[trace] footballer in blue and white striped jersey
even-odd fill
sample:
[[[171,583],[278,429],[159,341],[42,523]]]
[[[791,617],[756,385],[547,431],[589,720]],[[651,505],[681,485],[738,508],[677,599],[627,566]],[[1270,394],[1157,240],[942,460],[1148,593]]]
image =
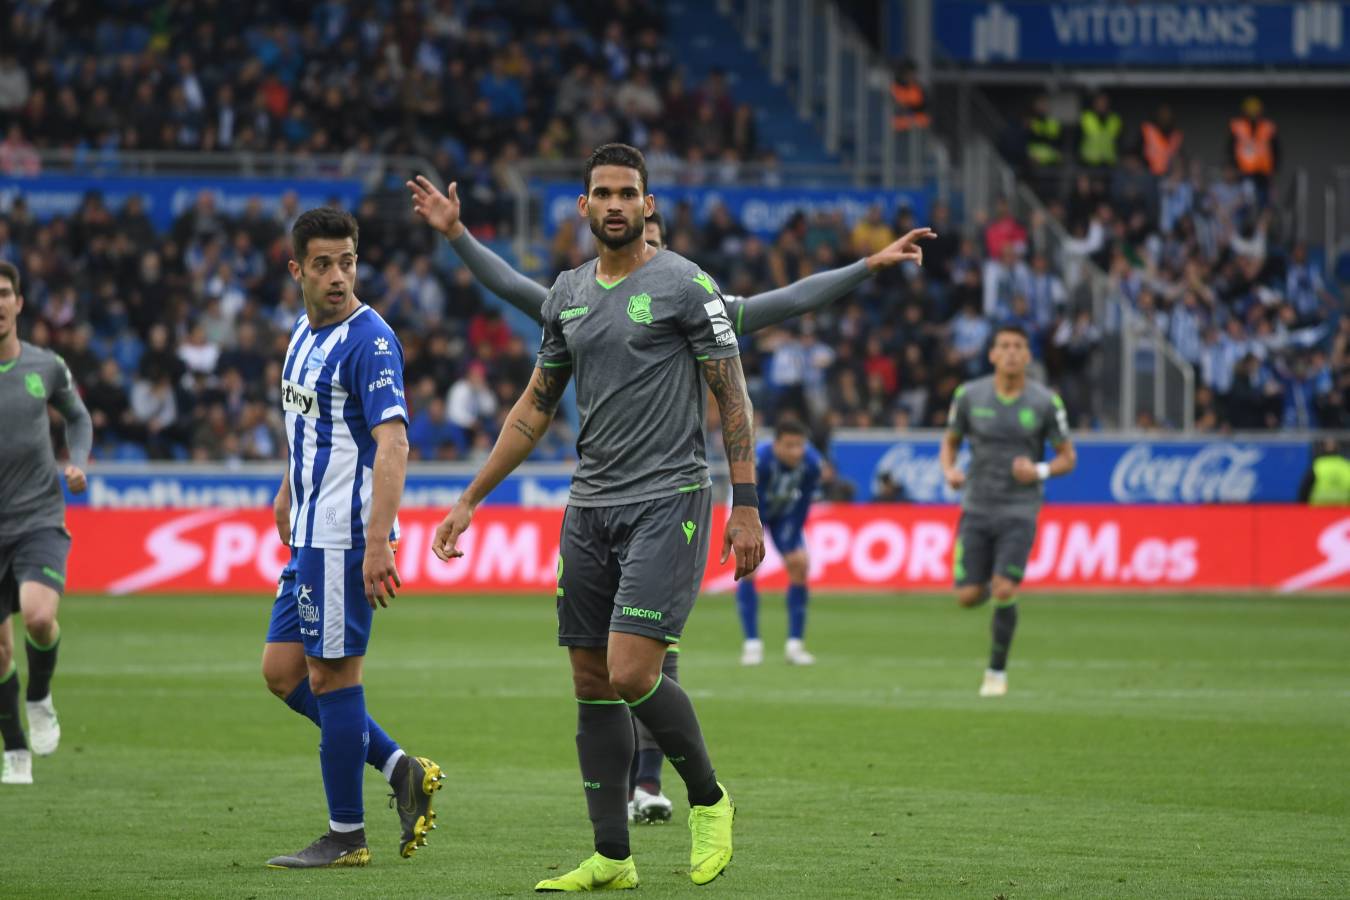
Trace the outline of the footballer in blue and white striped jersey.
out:
[[[289,447],[288,476],[291,493],[291,546],[353,550],[364,546],[372,499],[372,474],[376,445],[370,431],[386,421],[408,419],[403,379],[403,350],[392,329],[373,308],[361,304],[347,318],[314,331],[307,314],[300,317],[292,333],[283,370],[282,399]],[[396,518],[390,539],[398,538]]]

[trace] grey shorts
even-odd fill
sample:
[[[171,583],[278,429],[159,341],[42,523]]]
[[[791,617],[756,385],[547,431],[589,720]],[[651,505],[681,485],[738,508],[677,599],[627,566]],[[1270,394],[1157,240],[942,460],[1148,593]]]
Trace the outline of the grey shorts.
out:
[[[990,516],[963,512],[959,523],[953,559],[954,580],[957,587],[988,585],[994,576],[1004,577],[1015,583],[1021,583],[1032,549],[1036,533],[1036,520],[1022,517],[1008,517]]]
[[[47,527],[7,540],[0,540],[0,623],[19,610],[19,584],[35,582],[49,586],[60,594],[65,591],[66,566],[71,544],[70,534],[62,527]]]
[[[560,646],[606,647],[610,631],[638,634],[671,644],[678,642],[700,588],[707,561],[712,500],[710,488],[659,499],[612,507],[566,507],[562,528],[557,595]]]

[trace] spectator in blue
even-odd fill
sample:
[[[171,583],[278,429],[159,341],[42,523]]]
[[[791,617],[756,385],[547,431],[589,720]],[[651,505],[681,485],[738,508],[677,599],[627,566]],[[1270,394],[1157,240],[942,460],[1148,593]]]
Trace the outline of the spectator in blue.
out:
[[[1299,243],[1294,246],[1285,276],[1285,299],[1297,311],[1299,323],[1313,323],[1322,321],[1327,312],[1335,308],[1335,299],[1328,289],[1319,267],[1309,261],[1306,243]]]
[[[980,315],[977,307],[973,304],[966,304],[951,324],[952,333],[951,342],[952,348],[959,358],[961,370],[964,378],[977,377],[983,373],[985,366],[985,352],[992,333],[990,323]]]
[[[484,74],[478,85],[479,96],[487,100],[491,116],[495,118],[511,118],[523,114],[525,110],[524,96],[519,81],[506,73],[504,60],[498,56],[493,59],[490,71]]]
[[[432,393],[415,414],[408,430],[408,438],[414,459],[435,460],[454,456],[456,450],[462,451],[465,441],[463,432],[446,419],[446,407],[444,399]]]

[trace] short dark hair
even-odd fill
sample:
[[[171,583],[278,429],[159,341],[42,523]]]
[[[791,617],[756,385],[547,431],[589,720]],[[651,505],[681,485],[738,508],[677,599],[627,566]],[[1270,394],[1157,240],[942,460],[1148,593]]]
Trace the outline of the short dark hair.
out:
[[[786,417],[781,419],[776,423],[775,432],[775,438],[787,436],[795,436],[808,437],[809,433],[805,425],[798,419],[791,417]]]
[[[593,169],[598,166],[617,166],[635,169],[639,173],[641,189],[645,195],[647,189],[648,175],[644,157],[637,148],[621,143],[607,143],[596,148],[587,160],[584,176],[585,193],[589,194]]]
[[[13,290],[16,296],[21,295],[21,282],[19,270],[16,266],[7,261],[0,260],[0,277],[7,277],[11,282]]]
[[[1016,334],[1029,344],[1030,342],[1029,335],[1025,328],[1019,324],[1010,322],[1001,325],[996,328],[992,339],[995,343],[999,336],[1005,333]]]
[[[659,211],[654,211],[651,215],[646,217],[646,223],[650,224],[654,224],[658,227],[661,244],[664,248],[668,243],[667,228],[664,218]]]
[[[319,207],[307,211],[297,218],[291,232],[294,258],[299,262],[304,262],[309,242],[317,238],[342,239],[351,238],[355,249],[359,239],[359,227],[355,218],[348,212],[330,207]]]

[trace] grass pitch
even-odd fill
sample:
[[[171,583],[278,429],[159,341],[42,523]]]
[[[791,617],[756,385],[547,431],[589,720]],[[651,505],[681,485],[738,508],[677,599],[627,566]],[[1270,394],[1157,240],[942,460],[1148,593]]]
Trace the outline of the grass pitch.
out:
[[[989,612],[964,612],[934,597],[814,597],[809,643],[821,661],[812,669],[788,668],[774,651],[759,670],[736,665],[739,637],[729,598],[704,598],[686,634],[681,678],[695,698],[718,772],[737,800],[736,856],[724,878],[703,889],[687,881],[688,834],[681,785],[667,768],[667,792],[678,798],[675,823],[633,831],[643,896],[1033,898],[1350,897],[1350,603],[1344,598],[1030,597],[1024,601],[1005,700],[975,697],[987,650]],[[527,895],[538,879],[571,867],[591,851],[573,741],[575,712],[550,600],[501,597],[406,598],[379,614],[366,673],[370,711],[407,750],[439,760],[450,777],[437,799],[440,828],[411,862],[396,857],[397,822],[378,774],[367,770],[367,823],[375,862],[365,871],[267,871],[266,858],[304,846],[326,827],[315,728],[267,694],[257,669],[271,598],[74,598],[62,604],[63,642],[55,689],[65,737],[57,755],[35,761],[35,787],[0,786],[0,895],[8,897],[479,897]],[[762,618],[770,651],[781,647],[781,595],[765,595]]]

